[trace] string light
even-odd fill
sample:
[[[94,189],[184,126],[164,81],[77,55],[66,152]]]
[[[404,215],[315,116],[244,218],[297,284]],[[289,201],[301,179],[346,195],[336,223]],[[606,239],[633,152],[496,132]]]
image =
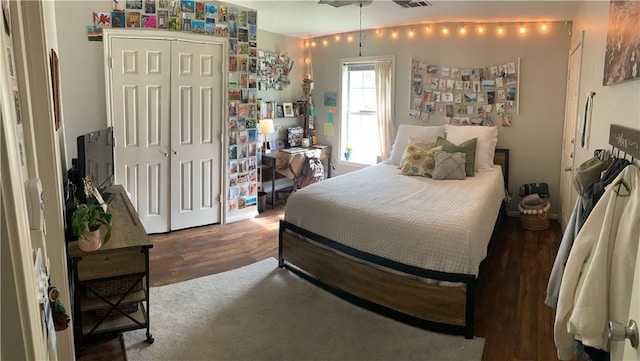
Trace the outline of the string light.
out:
[[[514,23],[498,24],[500,23],[480,24],[470,24],[474,32],[479,36],[483,36],[491,31],[495,31],[495,36],[503,36],[510,30],[522,36],[526,35],[528,31],[533,28],[537,28],[541,32],[546,32],[550,30],[550,25],[546,22],[533,22],[529,23],[522,23],[518,24]],[[467,28],[467,24],[457,23],[444,23],[442,24],[435,24],[438,28],[433,28],[434,24],[430,24],[422,25],[425,33],[430,34],[440,32],[442,36],[447,36],[451,35],[450,27],[453,26],[453,33],[462,36],[468,36]],[[392,39],[398,39],[401,34],[406,34],[406,38],[414,38],[419,35],[414,28],[405,27],[393,30],[389,28],[384,28],[372,29],[377,37],[383,39],[387,36]],[[349,43],[355,42],[355,34],[331,34],[336,42],[341,42],[343,35]],[[308,48],[317,46],[315,42],[310,39],[304,42],[304,46]],[[322,40],[322,46],[327,47],[331,42],[331,38],[329,37]]]

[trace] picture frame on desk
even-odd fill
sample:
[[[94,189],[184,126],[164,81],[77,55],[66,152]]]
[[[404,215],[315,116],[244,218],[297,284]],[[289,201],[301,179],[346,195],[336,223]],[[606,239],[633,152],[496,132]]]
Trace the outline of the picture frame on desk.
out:
[[[268,143],[268,148],[269,150],[273,150],[278,149],[277,147],[276,140],[269,140]],[[282,145],[284,146],[284,142]]]
[[[293,107],[293,103],[283,103],[284,111],[284,117],[294,117],[295,115],[294,109]]]

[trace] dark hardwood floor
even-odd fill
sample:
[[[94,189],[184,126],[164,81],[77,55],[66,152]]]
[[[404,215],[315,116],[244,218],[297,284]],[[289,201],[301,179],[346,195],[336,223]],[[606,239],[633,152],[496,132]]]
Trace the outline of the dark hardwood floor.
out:
[[[498,238],[485,264],[476,295],[475,335],[486,339],[483,360],[557,360],[553,338],[554,311],[543,303],[549,274],[561,239],[560,225],[553,220],[549,229],[542,231],[528,231],[521,227],[518,218],[507,218],[498,232]],[[153,286],[169,284],[234,269],[270,257],[277,257],[278,221],[282,219],[283,207],[263,212],[258,218],[232,224],[200,227],[152,236],[154,245],[150,253],[150,281]],[[120,337],[114,336],[92,342],[79,361],[126,360]]]

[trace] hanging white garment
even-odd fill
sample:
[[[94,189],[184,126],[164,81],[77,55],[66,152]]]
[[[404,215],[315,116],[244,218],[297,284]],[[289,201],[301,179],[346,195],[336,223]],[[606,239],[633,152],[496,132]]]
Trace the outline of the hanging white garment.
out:
[[[562,238],[561,243],[556,256],[548,282],[545,304],[553,308],[557,307],[562,278],[565,270],[565,266],[571,249],[580,229],[577,220],[581,217],[582,209],[582,201],[579,197],[576,202]]]
[[[585,345],[608,351],[607,321],[626,323],[628,319],[628,314],[640,229],[640,186],[638,167],[628,165],[609,186],[590,214],[575,240],[568,258],[561,284],[554,327],[554,337],[559,360],[570,360],[573,356],[574,339],[579,340]],[[621,184],[626,182],[626,187]]]

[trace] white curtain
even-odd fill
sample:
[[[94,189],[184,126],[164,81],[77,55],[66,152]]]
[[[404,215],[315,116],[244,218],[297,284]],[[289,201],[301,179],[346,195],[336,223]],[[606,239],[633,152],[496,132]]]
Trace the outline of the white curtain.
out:
[[[391,104],[392,80],[392,62],[377,61],[375,68],[376,94],[377,110],[376,108],[378,125],[380,146],[380,151],[381,159],[384,160],[390,156],[391,149],[394,139]]]

